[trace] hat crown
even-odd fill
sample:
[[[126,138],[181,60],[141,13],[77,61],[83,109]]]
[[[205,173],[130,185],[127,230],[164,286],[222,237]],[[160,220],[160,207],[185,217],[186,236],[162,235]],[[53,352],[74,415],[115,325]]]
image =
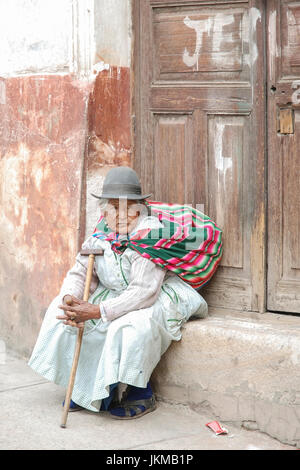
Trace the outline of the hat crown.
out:
[[[124,166],[122,167],[116,167],[111,169],[107,174],[104,181],[103,188],[104,190],[107,185],[118,184],[135,185],[140,187],[141,185],[137,174],[133,169],[129,167]]]
[[[94,194],[91,195],[99,199],[106,199],[125,198],[133,200],[142,200],[148,198],[152,194],[142,194],[141,188],[141,184],[139,178],[137,174],[132,168],[125,166],[111,168],[107,174],[104,180],[102,194],[98,196]]]

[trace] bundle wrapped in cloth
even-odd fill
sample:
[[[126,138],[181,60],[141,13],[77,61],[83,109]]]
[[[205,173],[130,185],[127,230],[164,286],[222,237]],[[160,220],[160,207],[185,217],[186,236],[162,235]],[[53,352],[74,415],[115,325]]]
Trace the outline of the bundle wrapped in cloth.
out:
[[[93,236],[110,242],[113,250],[117,253],[121,254],[125,248],[129,247],[158,265],[173,272],[195,289],[202,287],[209,281],[215,272],[221,260],[222,254],[222,230],[206,215],[199,210],[187,205],[171,204],[147,200],[145,203],[149,213],[157,217],[161,223],[162,227],[137,230],[131,233],[129,237],[120,240],[117,234],[107,226],[104,216],[101,216],[94,231]]]

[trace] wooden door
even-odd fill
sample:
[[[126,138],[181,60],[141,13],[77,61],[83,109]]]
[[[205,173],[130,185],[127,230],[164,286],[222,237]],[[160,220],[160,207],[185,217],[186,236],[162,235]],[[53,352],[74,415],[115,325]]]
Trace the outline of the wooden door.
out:
[[[134,68],[135,151],[134,166],[141,176],[144,192],[153,192],[156,200],[197,205],[224,229],[224,254],[221,264],[212,280],[202,291],[210,306],[225,307],[241,310],[263,311],[265,307],[265,207],[264,184],[265,119],[264,60],[264,0],[239,1],[151,0],[138,0],[133,4],[135,45]]]
[[[268,65],[268,79],[267,83],[268,97],[268,279],[268,310],[300,313],[300,179],[299,175],[300,161],[300,1],[279,1],[271,0],[266,3],[268,7],[267,14],[268,35],[267,39]]]

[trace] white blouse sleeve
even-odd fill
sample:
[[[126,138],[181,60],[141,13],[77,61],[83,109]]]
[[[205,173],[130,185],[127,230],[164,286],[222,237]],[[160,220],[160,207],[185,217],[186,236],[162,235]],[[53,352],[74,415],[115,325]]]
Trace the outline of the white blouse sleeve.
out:
[[[88,256],[84,256],[79,253],[76,257],[76,262],[72,268],[68,271],[61,287],[60,293],[59,295],[62,301],[64,296],[68,294],[73,295],[78,298],[82,299],[84,292],[87,271],[88,261]],[[95,291],[99,283],[99,279],[95,270],[95,266],[94,266],[91,283],[90,290],[90,295]]]
[[[166,270],[158,266],[158,265],[136,253],[132,260],[130,277],[130,281],[125,291],[117,297],[103,301],[100,305],[100,309],[102,313],[102,319],[105,321],[111,321],[131,311],[149,307],[153,305],[159,294],[161,286],[163,282]]]

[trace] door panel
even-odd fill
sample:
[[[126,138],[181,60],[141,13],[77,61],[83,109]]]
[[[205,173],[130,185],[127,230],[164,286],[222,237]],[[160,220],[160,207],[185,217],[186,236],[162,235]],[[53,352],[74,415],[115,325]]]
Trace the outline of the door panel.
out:
[[[201,292],[211,306],[258,311],[264,311],[265,267],[264,138],[265,134],[264,65],[263,61],[264,39],[264,2],[259,0],[226,2],[220,1],[139,0],[134,3],[135,21],[135,95],[136,133],[134,166],[141,176],[144,191],[154,192],[153,199],[197,205],[223,228],[224,254],[221,264],[213,278]]]
[[[161,113],[157,112],[152,114],[153,121],[154,145],[153,164],[154,184],[152,192],[154,188],[155,199],[163,201],[171,200],[183,204],[193,197],[193,175],[192,171],[193,163],[193,145],[194,123],[191,114],[185,113],[178,113],[173,115],[170,113]],[[176,172],[170,170],[174,165],[176,161]],[[182,178],[177,177],[182,174]]]
[[[154,47],[155,61],[154,75],[156,80],[192,80],[197,81],[207,77],[212,77],[212,72],[218,72],[216,79],[227,78],[229,71],[231,76],[240,79],[240,73],[243,69],[242,52],[243,38],[241,33],[248,34],[242,28],[242,24],[244,13],[241,9],[236,8],[232,9],[230,4],[226,9],[208,10],[203,4],[200,11],[198,6],[193,7],[181,5],[176,8],[157,8],[153,10]]]
[[[268,63],[268,159],[269,163],[268,180],[268,310],[300,313],[300,187],[299,165],[300,161],[300,11],[300,1],[276,1],[272,0],[268,2],[267,21],[269,34],[267,39]]]
[[[249,161],[248,127],[249,117],[237,115],[210,115],[208,121],[208,181],[210,182],[209,193],[209,206],[225,233],[231,232],[231,237],[227,239],[226,245],[227,249],[224,253],[222,261],[222,266],[226,266],[234,275],[234,270],[237,268],[241,270],[245,267],[247,258],[244,253],[243,206],[243,202],[247,196],[244,189],[247,188],[247,181],[245,181],[247,161]],[[232,227],[235,227],[235,232],[232,231]]]

